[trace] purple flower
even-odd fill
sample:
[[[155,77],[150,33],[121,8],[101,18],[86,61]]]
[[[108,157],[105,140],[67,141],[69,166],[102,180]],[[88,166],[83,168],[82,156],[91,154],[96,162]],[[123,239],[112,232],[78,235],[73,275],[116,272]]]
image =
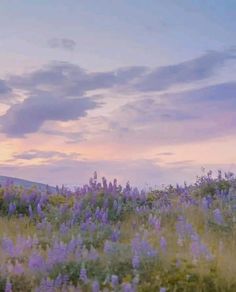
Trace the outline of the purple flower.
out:
[[[157,255],[157,251],[151,246],[147,240],[142,239],[140,235],[137,235],[132,241],[132,251],[134,255],[138,255],[144,258],[147,257],[151,258],[156,256]]]
[[[133,259],[132,260],[132,265],[134,269],[138,269],[140,265],[140,259],[138,255],[134,255]]]
[[[48,263],[51,265],[53,265],[57,263],[62,263],[66,261],[68,257],[68,251],[67,247],[64,243],[60,242],[61,243],[55,242],[51,249],[48,252]]]
[[[82,267],[80,271],[80,280],[85,283],[89,282],[88,281],[87,273],[86,269]]]
[[[209,203],[207,199],[206,198],[205,196],[202,200],[202,206],[204,210],[208,210],[209,208]]]
[[[92,292],[99,292],[100,291],[99,282],[98,281],[94,281],[92,284]]]
[[[186,237],[190,237],[194,234],[194,230],[192,225],[186,221],[186,219],[182,216],[181,215],[178,219],[178,222],[176,224],[176,230],[180,241],[183,241]]]
[[[91,248],[88,254],[88,259],[95,261],[96,260],[99,258],[99,254],[95,248],[91,247]]]
[[[30,269],[36,272],[40,272],[44,270],[45,266],[45,262],[42,256],[39,254],[35,252],[30,256],[28,265]]]
[[[107,209],[103,212],[102,216],[101,220],[102,218],[102,223],[106,224],[107,222],[108,224],[108,210]]]
[[[68,225],[67,227],[65,223],[62,223],[60,227],[60,232],[62,235],[66,235],[66,234],[68,231],[69,230]]]
[[[33,217],[33,213],[32,206],[30,204],[28,208],[30,218],[32,219]]]
[[[37,206],[37,213],[40,218],[41,216],[42,218],[43,214],[40,203],[38,203]]]
[[[93,178],[95,180],[97,180],[97,172],[95,170]]]
[[[148,221],[150,225],[154,227],[156,230],[156,231],[160,231],[161,227],[161,223],[159,218],[156,216],[154,216],[151,214],[150,213]]]
[[[117,210],[118,206],[118,204],[117,200],[114,200],[113,205],[113,209],[116,210]]]
[[[5,286],[5,290],[3,291],[8,292],[12,292],[12,285],[10,281],[8,280],[10,279],[8,279]]]
[[[104,250],[105,254],[109,254],[113,252],[113,247],[111,242],[107,240],[106,240],[104,244]]]
[[[6,252],[11,256],[14,256],[15,255],[15,251],[14,244],[12,240],[6,237],[5,236],[2,240],[2,249]]]
[[[131,284],[129,283],[124,283],[123,286],[123,292],[134,292],[134,290]]]
[[[16,206],[14,202],[12,204],[12,201],[9,205],[8,212],[9,215],[13,215],[14,214],[16,210]]]
[[[201,241],[199,236],[197,235],[193,236],[192,237],[192,242],[190,246],[191,251],[193,256],[193,260],[196,261],[200,258],[203,257],[204,257],[208,260],[212,260],[213,257],[212,256],[208,249]]]
[[[220,225],[223,224],[223,220],[224,222],[222,214],[220,210],[220,208],[219,210],[218,208],[214,210],[213,213],[215,222]]]
[[[59,274],[54,281],[53,285],[54,283],[54,287],[59,288],[63,285],[63,280],[64,280],[62,275],[60,274]]]
[[[120,235],[120,231],[119,230],[115,230],[112,232],[111,239],[114,243],[115,242],[119,240]]]
[[[166,251],[167,243],[166,239],[162,236],[161,235],[160,241],[160,245],[163,252],[165,252]]]
[[[24,269],[21,263],[17,262],[16,262],[13,268],[12,272],[16,275],[20,275],[24,273]]]
[[[119,279],[117,275],[112,275],[111,278],[111,283],[113,288],[115,288],[119,283]]]
[[[53,280],[52,280],[48,278],[45,278],[41,280],[40,285],[36,290],[36,292],[43,292],[45,291],[50,292],[54,292],[55,290],[53,286],[54,286]]]

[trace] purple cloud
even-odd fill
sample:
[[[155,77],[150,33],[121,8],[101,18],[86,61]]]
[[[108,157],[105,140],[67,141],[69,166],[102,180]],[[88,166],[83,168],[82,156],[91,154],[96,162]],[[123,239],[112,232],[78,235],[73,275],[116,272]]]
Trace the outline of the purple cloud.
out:
[[[235,50],[227,50],[229,51],[218,52],[212,51],[194,59],[177,64],[153,68],[149,68],[144,66],[137,66],[125,67],[105,72],[88,72],[77,65],[64,62],[54,62],[40,69],[21,76],[13,76],[8,80],[12,87],[26,90],[34,94],[36,90],[43,91],[47,91],[57,96],[77,96],[92,90],[101,89],[108,89],[117,86],[124,86],[127,88],[138,91],[159,91],[167,89],[173,85],[182,84],[188,84],[214,76],[218,69],[222,67],[229,60],[235,59],[236,55]]]
[[[5,81],[0,79],[0,95],[5,94],[7,94],[11,92],[11,88],[7,85]]]
[[[88,73],[87,71],[76,65],[65,62],[54,62],[43,68],[21,76],[12,76],[9,81],[14,88],[20,88],[33,93],[36,91],[47,91],[56,96],[78,96],[92,90],[110,88],[114,86],[127,84],[136,78],[141,77],[148,68],[140,66],[126,67],[112,71],[104,72],[92,72]]]
[[[41,96],[36,96],[25,99],[22,103],[15,104],[7,111],[5,115],[1,116],[2,131],[9,136],[21,137],[25,135],[25,134],[37,132],[42,125],[46,121],[67,121],[79,119],[81,117],[86,116],[88,110],[96,108],[99,105],[94,101],[88,98],[72,99],[67,99],[57,98],[43,95]]]
[[[178,64],[160,67],[152,70],[136,83],[135,88],[142,91],[159,91],[164,90],[174,85],[179,84],[190,83],[196,81],[202,80],[213,76],[217,69],[222,67],[226,61],[236,58],[236,54],[235,49],[231,51],[227,51],[221,52],[211,51],[201,56],[191,60],[183,62]]]
[[[37,132],[45,121],[64,121],[75,120],[86,115],[88,110],[93,109],[99,106],[98,102],[87,98],[75,98],[85,94],[89,91],[99,89],[108,89],[118,86],[123,86],[129,90],[150,91],[159,91],[180,83],[189,83],[207,78],[213,75],[219,67],[229,60],[235,58],[235,50],[220,52],[209,52],[198,58],[175,65],[166,66],[153,69],[141,66],[126,67],[106,72],[88,72],[78,66],[65,62],[55,62],[41,69],[19,76],[12,76],[7,81],[11,88],[24,91],[26,98],[23,102],[14,104],[9,109],[0,119],[1,130],[9,136],[22,137],[26,134]],[[227,106],[230,111],[235,104],[235,94],[236,84],[232,82],[184,92],[159,95],[163,103],[158,103],[155,97],[141,99],[128,103],[121,108],[115,120],[111,118],[108,122],[111,130],[124,136],[135,134],[153,130],[153,135],[162,140],[178,141],[185,138],[190,140],[195,137],[205,137],[201,132],[208,136],[218,134],[222,127],[208,129],[206,126],[202,131],[202,125],[198,127],[203,120],[207,122],[207,117],[215,118],[215,114],[218,112],[217,103],[223,100],[220,114]],[[206,113],[206,103],[210,104],[212,101],[217,102]],[[0,90],[5,91],[9,90],[3,81],[0,85]],[[185,130],[188,130],[188,134],[183,136]],[[231,120],[235,117],[231,111]],[[170,132],[168,127],[176,129]],[[232,126],[233,120],[228,126]]]
[[[216,106],[220,104],[221,102],[221,106],[231,108],[232,106],[236,106],[236,82],[224,82],[226,83],[222,83],[205,87],[199,89],[173,94],[171,98],[171,94],[167,94],[166,97],[167,99],[170,98],[170,100],[174,98],[176,103],[183,103],[187,104],[198,103],[203,105],[207,103],[211,103],[216,105]]]

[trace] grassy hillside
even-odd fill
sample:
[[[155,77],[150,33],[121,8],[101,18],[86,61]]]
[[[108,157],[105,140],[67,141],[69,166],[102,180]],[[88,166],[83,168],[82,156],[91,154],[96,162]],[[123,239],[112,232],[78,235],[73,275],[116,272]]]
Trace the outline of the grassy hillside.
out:
[[[116,181],[108,183],[104,177],[100,183],[96,176],[86,185],[73,192],[63,188],[51,193],[33,188],[27,189],[12,184],[8,184],[0,189],[0,291],[159,291],[236,291],[236,180],[233,174],[219,174],[215,179],[210,172],[206,175],[198,178],[195,184],[182,186],[169,186],[165,190],[144,192],[132,187],[128,184],[122,188]]]
[[[5,185],[8,183],[12,183],[16,186],[21,186],[25,188],[37,187],[38,190],[44,191],[47,189],[48,189],[53,192],[55,191],[55,188],[42,183],[34,182],[18,178],[5,176],[0,176],[0,185]]]

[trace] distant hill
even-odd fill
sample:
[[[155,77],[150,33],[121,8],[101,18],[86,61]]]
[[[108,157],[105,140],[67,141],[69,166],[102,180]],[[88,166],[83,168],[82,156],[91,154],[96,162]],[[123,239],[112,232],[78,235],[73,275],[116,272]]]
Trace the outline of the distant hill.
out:
[[[26,188],[32,188],[30,187],[35,186],[42,191],[45,191],[47,186],[46,184],[34,182],[18,178],[4,176],[0,176],[0,184],[2,185],[6,184],[6,182],[10,180],[10,181],[14,183],[14,185],[22,186]],[[56,189],[57,188],[50,186],[49,186],[49,188],[53,193]]]

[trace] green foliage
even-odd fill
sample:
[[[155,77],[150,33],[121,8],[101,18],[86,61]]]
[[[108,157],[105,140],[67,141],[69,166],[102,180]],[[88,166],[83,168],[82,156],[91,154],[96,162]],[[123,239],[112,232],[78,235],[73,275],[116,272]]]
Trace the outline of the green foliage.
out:
[[[102,262],[98,260],[96,261],[79,262],[71,261],[63,264],[63,263],[58,264],[54,266],[50,273],[50,278],[52,279],[56,279],[58,275],[64,275],[68,276],[70,282],[76,287],[79,283],[82,284],[80,280],[80,273],[82,266],[86,269],[88,277],[92,279],[96,279],[102,282],[105,280],[107,274],[106,273],[106,268]]]
[[[97,223],[97,227],[96,231],[93,232],[93,236],[91,236],[90,232],[86,231],[81,231],[82,236],[83,234],[83,240],[84,244],[88,249],[91,245],[94,246],[96,248],[102,248],[104,244],[104,241],[111,236],[112,232],[112,227],[108,225],[108,226],[105,227],[98,224]]]
[[[182,266],[178,267],[174,262],[171,266],[164,268],[161,266],[151,266],[141,274],[142,281],[138,291],[146,292],[151,291],[158,291],[162,287],[166,287],[168,291],[175,291],[180,292],[185,291],[189,292],[194,291],[210,292],[227,291],[234,291],[230,290],[234,285],[228,286],[227,284],[223,279],[219,280],[219,275],[216,274],[216,269],[209,267],[205,269],[204,274],[200,274],[196,266],[192,266],[185,262]]]
[[[65,204],[71,207],[73,206],[74,202],[74,201],[73,197],[69,197],[69,198],[63,195],[57,194],[58,195],[49,196],[48,200],[49,204],[53,205],[51,206],[56,206],[65,205]]]
[[[0,275],[0,292],[4,292],[5,290],[6,282],[7,282],[6,278]]]
[[[13,291],[18,291],[31,292],[33,288],[33,284],[31,280],[25,275],[15,275],[11,277],[10,276],[10,280],[12,284],[12,287]]]

